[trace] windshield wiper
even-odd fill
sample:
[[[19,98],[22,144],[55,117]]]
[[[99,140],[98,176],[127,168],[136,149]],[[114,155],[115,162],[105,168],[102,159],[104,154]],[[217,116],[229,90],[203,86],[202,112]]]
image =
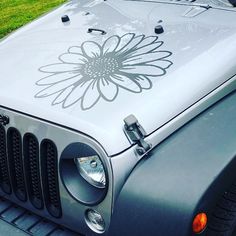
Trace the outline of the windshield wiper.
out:
[[[187,5],[191,5],[189,4],[196,6],[202,7],[207,9],[211,8],[215,6],[224,7],[236,7],[236,0],[207,0],[209,1],[203,0],[195,0],[187,2],[185,1],[177,0],[173,1],[169,0],[164,1],[166,0],[125,0],[128,1],[135,1],[148,2],[165,3],[170,4]]]

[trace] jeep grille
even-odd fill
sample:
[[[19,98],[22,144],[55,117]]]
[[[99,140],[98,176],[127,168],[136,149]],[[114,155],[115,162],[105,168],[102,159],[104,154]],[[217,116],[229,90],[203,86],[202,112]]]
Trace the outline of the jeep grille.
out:
[[[0,186],[3,191],[8,194],[14,194],[19,200],[24,202],[29,200],[34,207],[38,209],[42,209],[46,207],[49,213],[53,216],[57,218],[61,217],[61,206],[59,194],[58,171],[58,159],[57,148],[53,141],[45,138],[40,144],[35,136],[31,133],[22,134],[15,128],[11,127],[6,130],[1,124],[0,126]]]

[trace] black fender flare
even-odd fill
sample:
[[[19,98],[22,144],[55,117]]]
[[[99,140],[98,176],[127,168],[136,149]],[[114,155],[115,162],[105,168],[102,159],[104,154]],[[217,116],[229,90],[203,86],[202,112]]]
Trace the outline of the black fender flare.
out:
[[[236,92],[234,92],[224,98],[192,120],[165,140],[151,151],[133,170],[123,187],[114,204],[113,214],[109,232],[109,235],[115,236],[126,235],[171,236],[176,235],[181,236],[194,235],[192,232],[192,222],[195,215],[200,212],[205,211],[210,219],[211,214],[217,202],[224,192],[236,179],[236,108]],[[204,232],[199,235],[206,235]]]

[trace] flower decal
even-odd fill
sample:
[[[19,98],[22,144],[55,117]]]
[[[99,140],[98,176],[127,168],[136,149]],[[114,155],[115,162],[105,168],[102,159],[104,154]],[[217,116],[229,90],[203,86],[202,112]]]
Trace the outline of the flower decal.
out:
[[[173,63],[168,59],[173,53],[160,49],[164,42],[158,40],[158,36],[152,36],[146,37],[143,35],[136,35],[131,32],[120,37],[116,35],[109,38],[101,45],[92,41],[86,41],[80,47],[76,46],[70,47],[67,52],[59,56],[59,63],[52,64],[41,67],[40,71],[49,75],[36,82],[37,86],[43,86],[45,87],[34,96],[38,98],[53,97],[52,105],[61,104],[64,109],[78,103],[80,104],[82,110],[86,110],[92,108],[101,99],[111,102],[115,100],[121,89],[134,93],[141,93],[143,90],[152,89],[152,79],[166,74],[166,71]]]

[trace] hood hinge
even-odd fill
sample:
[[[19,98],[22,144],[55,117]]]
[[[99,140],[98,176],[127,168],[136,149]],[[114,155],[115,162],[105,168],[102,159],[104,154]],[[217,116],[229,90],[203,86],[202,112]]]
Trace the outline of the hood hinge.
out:
[[[151,148],[151,144],[147,143],[144,139],[146,135],[146,133],[144,129],[139,123],[137,119],[134,115],[130,115],[124,119],[124,123],[125,123],[124,127],[127,134],[132,141],[138,145],[136,149],[136,150],[139,155],[143,155],[148,152]]]

